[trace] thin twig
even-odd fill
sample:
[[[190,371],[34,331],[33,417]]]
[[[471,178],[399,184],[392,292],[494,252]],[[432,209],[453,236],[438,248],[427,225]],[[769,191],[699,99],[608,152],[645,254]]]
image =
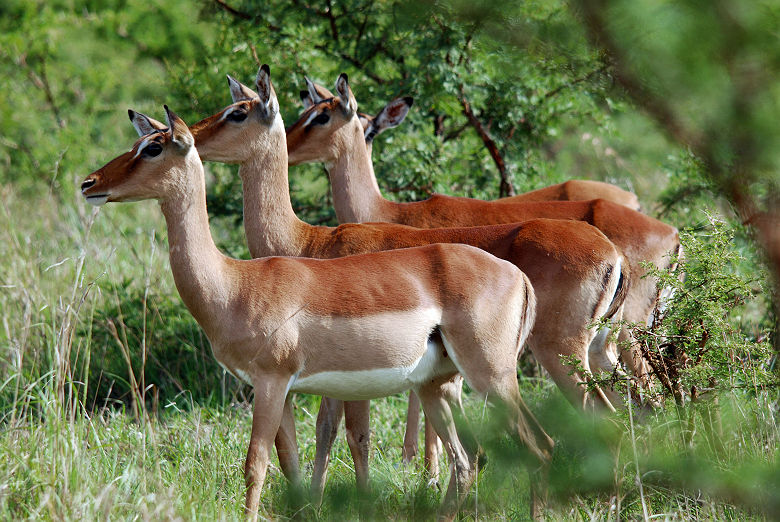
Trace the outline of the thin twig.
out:
[[[246,13],[238,10],[229,5],[222,0],[214,0],[217,5],[224,10],[234,16],[241,19],[246,20],[250,20],[254,17]]]

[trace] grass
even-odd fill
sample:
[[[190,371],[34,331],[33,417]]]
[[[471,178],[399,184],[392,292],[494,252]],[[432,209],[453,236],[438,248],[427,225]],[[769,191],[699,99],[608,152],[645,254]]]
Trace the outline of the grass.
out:
[[[5,186],[0,209],[0,316],[0,518],[47,520],[106,519],[229,520],[242,519],[243,487],[242,468],[250,431],[249,391],[224,374],[212,359],[207,342],[180,303],[169,272],[163,224],[154,203],[118,206],[96,213],[79,201],[61,201],[51,192],[40,194],[34,207],[10,186]],[[673,409],[634,417],[625,412],[600,422],[575,413],[545,379],[524,379],[523,394],[558,444],[551,474],[550,519],[570,520],[663,518],[668,519],[760,519],[779,515],[777,390],[754,388],[720,396],[721,429],[713,434],[702,420],[709,410],[702,406],[690,423]],[[399,396],[373,402],[371,471],[372,494],[369,499],[357,498],[348,448],[342,436],[334,447],[324,503],[319,509],[291,496],[274,458],[261,501],[265,518],[348,519],[433,519],[442,493],[428,485],[420,464],[402,467],[400,455],[406,402]],[[517,520],[528,517],[528,481],[513,447],[501,439],[491,440],[493,428],[481,420],[482,405],[467,399],[467,407],[487,439],[488,463],[462,508],[461,519]],[[319,398],[300,396],[295,399],[302,468],[309,478],[314,454],[314,424]],[[449,475],[442,461],[443,481]]]

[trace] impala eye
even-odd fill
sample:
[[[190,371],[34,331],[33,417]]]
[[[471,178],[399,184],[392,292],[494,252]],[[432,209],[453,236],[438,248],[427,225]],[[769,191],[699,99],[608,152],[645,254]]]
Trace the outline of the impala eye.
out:
[[[226,119],[235,122],[240,122],[244,121],[247,117],[247,113],[244,111],[236,110],[226,115]]]
[[[157,143],[151,143],[146,147],[144,148],[143,153],[144,155],[152,157],[158,156],[162,151],[162,146]]]
[[[328,114],[326,113],[322,113],[315,117],[311,122],[311,124],[315,124],[322,125],[328,122],[330,118]]]

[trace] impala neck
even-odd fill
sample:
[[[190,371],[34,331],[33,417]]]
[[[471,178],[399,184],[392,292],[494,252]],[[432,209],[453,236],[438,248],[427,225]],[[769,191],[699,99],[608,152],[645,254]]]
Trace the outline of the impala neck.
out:
[[[239,173],[242,179],[244,223],[245,231],[250,252],[253,257],[263,257],[276,255],[291,256],[303,255],[303,246],[299,239],[308,225],[297,218],[292,207],[289,190],[288,177],[288,162],[285,130],[281,117],[277,116],[267,136],[268,141],[257,145],[251,158],[240,166]]]
[[[177,289],[186,306],[209,335],[213,332],[214,324],[213,318],[218,316],[218,309],[224,308],[229,294],[223,268],[226,258],[214,244],[209,227],[203,166],[194,148],[188,154],[186,160],[187,172],[182,174],[182,179],[188,180],[186,189],[177,193],[174,197],[161,201],[160,205],[167,224],[170,263]]]
[[[383,197],[378,186],[374,172],[370,154],[366,147],[361,125],[357,125],[353,133],[351,128],[350,134],[336,160],[332,163],[326,165],[332,188],[335,210],[339,223],[357,223],[373,221],[393,221],[396,204]]]

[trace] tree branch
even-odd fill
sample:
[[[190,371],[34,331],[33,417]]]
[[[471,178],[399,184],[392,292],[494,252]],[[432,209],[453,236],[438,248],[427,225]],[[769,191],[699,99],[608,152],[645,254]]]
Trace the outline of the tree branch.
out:
[[[46,64],[45,57],[41,58],[40,76],[29,65],[26,60],[26,55],[22,55],[18,61],[19,65],[27,69],[28,77],[34,86],[42,90],[47,101],[53,113],[58,126],[61,130],[66,127],[65,121],[61,117],[60,111],[53,94],[46,70]]]
[[[325,11],[325,16],[328,20],[330,25],[331,33],[334,42],[339,42],[339,35],[336,23],[336,19],[333,14],[332,0],[327,0],[327,8]]]
[[[462,83],[459,88],[460,92],[458,99],[462,107],[462,111],[483,142],[495,164],[500,174],[500,197],[512,196],[516,194],[515,190],[511,183],[505,163],[497,145],[487,132],[482,123],[475,114],[465,95],[465,90]]]
[[[443,143],[457,138],[469,127],[469,121],[460,126],[447,132],[442,139]]]
[[[254,17],[246,13],[239,11],[232,7],[222,0],[214,0],[215,3],[222,9],[234,16],[240,19],[245,20],[250,20]]]
[[[555,96],[565,89],[570,88],[578,84],[589,80],[594,76],[606,72],[609,68],[609,64],[604,64],[597,69],[592,71],[585,75],[563,84],[547,92],[536,106],[537,108],[543,102]]]

